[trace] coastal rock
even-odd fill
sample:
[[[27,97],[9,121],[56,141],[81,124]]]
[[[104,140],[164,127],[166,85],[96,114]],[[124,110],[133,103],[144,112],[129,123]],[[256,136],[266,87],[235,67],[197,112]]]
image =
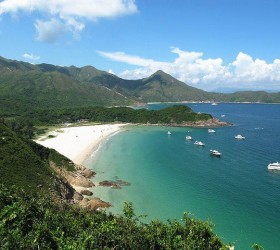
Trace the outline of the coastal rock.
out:
[[[88,210],[97,210],[99,208],[106,208],[111,206],[111,204],[107,202],[105,202],[98,198],[90,199],[91,200],[84,198],[80,203],[81,206]]]
[[[78,192],[74,192],[73,199],[79,201],[83,200],[83,196],[79,193]]]
[[[205,127],[203,128],[216,127],[228,126],[233,125],[230,123],[221,121],[216,118],[212,118],[212,119],[205,120],[193,122],[188,122],[181,124],[181,126],[198,127]],[[180,126],[179,123],[178,125]]]
[[[120,189],[122,185],[123,186],[129,186],[130,184],[131,183],[121,180],[117,179],[119,180],[113,181],[109,181],[107,180],[99,182],[99,185],[102,186],[109,187],[117,189]]]
[[[121,180],[118,179],[116,182],[118,185],[123,186],[130,186],[131,184],[129,182]]]
[[[178,127],[192,127],[205,128],[209,128],[227,126],[231,126],[232,124],[228,122],[224,122],[219,120],[216,118],[210,118],[212,119],[196,121],[177,123],[160,123],[154,124],[150,123],[144,124],[137,124],[140,125],[157,126],[161,126]]]
[[[81,170],[76,170],[75,172],[71,172],[66,170],[62,168],[57,167],[56,164],[50,161],[50,167],[60,176],[61,176],[67,180],[71,185],[78,186],[82,187],[87,188],[95,186],[93,182],[81,174]],[[84,167],[82,166],[75,166],[80,169]]]
[[[78,173],[87,178],[90,178],[94,176],[95,175],[97,174],[93,171],[94,170],[88,169],[84,166],[82,165],[77,165],[75,166],[77,173]]]
[[[92,170],[90,169],[84,169],[81,173],[84,177],[89,178],[93,177],[93,176],[97,174]]]
[[[92,196],[93,194],[94,193],[89,190],[82,190],[81,189],[80,194],[88,196]]]
[[[67,181],[73,185],[76,186],[78,186],[86,188],[94,187],[95,186],[93,182],[92,181],[88,179],[83,176],[71,175],[67,175],[69,176],[66,176]]]
[[[86,167],[82,165],[75,165],[76,170],[83,171],[87,168]]]
[[[120,188],[120,187],[116,182],[112,181],[104,180],[106,181],[102,181],[98,183],[100,184],[98,185],[108,187]]]

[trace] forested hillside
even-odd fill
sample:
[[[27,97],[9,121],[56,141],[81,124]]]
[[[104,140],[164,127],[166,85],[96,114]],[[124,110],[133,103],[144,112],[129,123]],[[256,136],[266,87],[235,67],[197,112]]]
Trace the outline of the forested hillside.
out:
[[[27,110],[53,108],[51,109],[62,108],[84,107],[93,105],[112,106],[122,106],[131,105],[136,103],[157,102],[203,101],[244,102],[280,102],[280,93],[255,92],[253,91],[237,92],[232,94],[226,94],[207,92],[190,86],[161,71],[156,72],[147,78],[136,80],[125,80],[104,71],[101,71],[91,66],[87,66],[79,68],[74,66],[66,67],[44,64],[35,65],[23,62],[11,60],[0,57],[0,114],[7,116],[11,116],[19,114]]]

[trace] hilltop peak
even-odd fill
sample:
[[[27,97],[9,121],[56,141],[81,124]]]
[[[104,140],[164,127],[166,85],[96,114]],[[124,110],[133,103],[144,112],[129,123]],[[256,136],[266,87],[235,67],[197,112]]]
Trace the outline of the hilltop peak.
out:
[[[171,82],[175,81],[179,81],[172,76],[161,70],[159,70],[157,71],[150,76],[151,77],[145,78],[148,80],[155,79],[160,80],[160,79],[164,81],[169,81]]]
[[[159,75],[161,76],[168,77],[172,77],[172,76],[161,70],[159,70],[157,71],[150,76],[154,76]]]

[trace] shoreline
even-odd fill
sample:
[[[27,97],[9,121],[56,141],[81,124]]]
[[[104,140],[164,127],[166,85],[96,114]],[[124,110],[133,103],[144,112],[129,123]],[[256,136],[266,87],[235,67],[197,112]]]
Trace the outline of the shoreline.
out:
[[[122,127],[128,124],[103,124],[101,125],[87,125],[75,127],[64,127],[48,133],[48,134],[38,138],[35,142],[45,147],[54,149],[72,161],[77,165],[82,165],[83,163],[95,148],[97,148],[102,142],[115,133],[120,131]]]
[[[62,170],[50,161],[50,165],[55,172],[66,180],[72,187],[75,191],[70,200],[70,202],[78,203],[83,208],[91,210],[97,210],[107,208],[112,206],[108,201],[104,201],[97,197],[87,198],[88,196],[92,196],[93,192],[89,190],[97,185],[90,179],[97,174],[91,169],[86,168],[83,164],[86,159],[91,155],[92,151],[99,147],[101,143],[111,136],[119,132],[122,128],[129,124],[113,124],[91,125],[86,125],[75,127],[66,127],[54,130],[39,138],[35,142],[45,147],[54,149],[58,152],[71,160],[75,165],[75,171],[73,172]]]
[[[92,198],[87,198],[88,196],[92,196],[94,192],[92,189],[96,186],[101,186],[110,187],[114,186],[118,188],[123,185],[131,185],[125,182],[117,183],[113,181],[102,180],[105,184],[96,183],[92,178],[96,175],[93,168],[87,168],[84,164],[86,159],[88,159],[92,154],[95,151],[102,145],[105,140],[121,131],[123,127],[129,125],[144,126],[148,126],[179,127],[177,126],[190,127],[205,128],[217,126],[224,126],[229,125],[216,119],[208,119],[210,120],[181,124],[132,124],[126,123],[91,125],[85,125],[59,128],[51,131],[35,140],[35,142],[45,147],[54,149],[58,152],[71,160],[75,165],[75,171],[71,172],[63,171],[56,167],[55,163],[50,162],[54,171],[61,176],[72,186],[75,191],[73,198],[74,203],[78,203],[83,207],[94,210],[111,207],[112,205],[109,200],[107,201],[100,200],[99,196]]]
[[[169,124],[160,124],[162,123],[154,124],[146,124],[142,123],[134,124],[125,123],[111,124],[87,125],[76,126],[70,127],[65,127],[61,128],[51,131],[35,140],[35,142],[45,147],[54,149],[63,155],[71,160],[74,164],[79,165],[83,165],[84,161],[91,155],[93,151],[97,149],[102,142],[107,139],[111,136],[121,131],[123,127],[128,125],[141,126],[152,126],[175,127],[183,127],[206,128],[227,126],[231,126],[232,124],[227,122],[223,122],[215,118],[203,121],[192,122],[188,122],[180,124],[175,123]]]
[[[280,105],[280,102],[273,103],[265,102],[251,102],[247,101],[241,102],[233,102],[215,101],[181,101],[177,102],[148,102],[141,106],[143,106],[151,104],[212,104],[214,102],[218,104],[273,104]],[[138,105],[137,107],[139,107]]]

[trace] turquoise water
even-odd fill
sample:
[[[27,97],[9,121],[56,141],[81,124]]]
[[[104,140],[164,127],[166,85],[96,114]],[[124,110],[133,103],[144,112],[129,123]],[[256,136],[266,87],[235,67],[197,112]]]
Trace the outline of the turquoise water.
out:
[[[224,241],[234,243],[237,249],[249,249],[253,243],[259,243],[267,249],[280,249],[280,239],[279,235],[280,221],[280,174],[276,172],[269,172],[266,167],[270,161],[280,161],[280,105],[250,104],[221,104],[214,106],[207,104],[188,104],[195,111],[209,113],[216,117],[233,123],[235,126],[217,128],[215,134],[208,133],[206,129],[184,128],[150,127],[145,126],[129,127],[109,139],[94,156],[86,161],[86,165],[92,167],[97,173],[94,181],[119,179],[130,182],[131,186],[126,186],[121,189],[101,188],[94,188],[94,194],[115,205],[109,210],[115,213],[121,213],[124,200],[133,202],[137,215],[147,214],[149,219],[162,219],[175,218],[180,219],[184,210],[192,213],[196,218],[212,221],[215,225],[215,230]],[[186,135],[190,135],[196,140],[201,140],[207,144],[204,148],[197,147],[192,142],[184,140]],[[209,149],[216,149],[222,152],[222,158],[216,158],[209,155]],[[164,108],[167,104],[146,106],[151,109]],[[238,134],[242,134],[247,139],[239,141],[233,138]],[[166,135],[168,130],[172,132],[171,136]]]

